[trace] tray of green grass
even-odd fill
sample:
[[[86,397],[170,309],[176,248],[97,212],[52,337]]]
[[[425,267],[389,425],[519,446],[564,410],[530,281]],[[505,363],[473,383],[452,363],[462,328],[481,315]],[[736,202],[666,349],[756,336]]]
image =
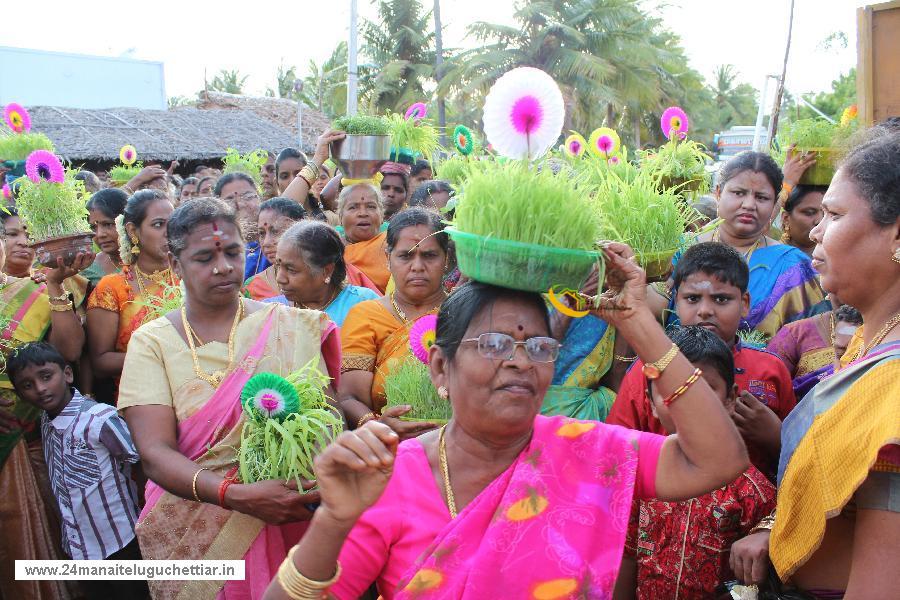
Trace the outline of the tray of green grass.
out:
[[[645,271],[648,282],[662,281],[665,280],[672,270],[672,259],[677,251],[677,249],[672,249],[659,252],[640,254],[637,257],[638,262]]]
[[[546,292],[550,287],[557,286],[579,289],[588,276],[592,267],[599,259],[599,253],[594,251],[566,249],[494,238],[463,232],[449,226],[446,230],[454,241],[459,268],[468,277],[477,281],[525,291]]]

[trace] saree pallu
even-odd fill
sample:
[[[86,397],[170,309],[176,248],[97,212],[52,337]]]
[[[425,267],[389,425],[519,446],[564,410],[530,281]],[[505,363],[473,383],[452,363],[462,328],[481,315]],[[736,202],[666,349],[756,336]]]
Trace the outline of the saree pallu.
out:
[[[578,419],[604,421],[608,415],[616,395],[612,390],[599,385],[601,380],[610,369],[614,356],[615,329],[600,319],[590,315],[579,319],[573,319],[567,331],[555,366],[554,377],[542,404],[541,413],[546,416],[560,415]]]
[[[5,372],[0,374],[0,398],[13,403],[10,409],[19,422],[20,428],[0,436],[0,521],[3,533],[0,537],[0,588],[5,599],[52,600],[72,598],[77,587],[74,582],[56,581],[16,581],[14,575],[15,560],[60,560],[65,558],[61,551],[58,509],[50,487],[40,439],[40,409],[18,399]],[[29,279],[12,280],[0,292],[0,317],[7,325],[0,333],[5,348],[44,339],[50,326],[50,309],[45,286],[36,284]]]
[[[248,316],[242,323],[252,333],[250,347],[216,390],[200,380],[189,380],[175,389],[173,398],[178,418],[178,449],[198,465],[224,477],[237,463],[237,451],[244,419],[240,399],[242,387],[252,375],[263,370],[286,376],[321,354],[329,375],[338,376],[339,342],[334,324],[317,311],[301,311],[279,305],[273,305]],[[298,542],[307,526],[306,521],[274,527],[257,518],[211,504],[183,499],[165,491],[153,482],[148,482],[146,490],[147,503],[139,518],[136,532],[144,559],[196,560],[223,560],[244,559],[247,578],[243,581],[150,581],[151,595],[156,599],[243,599],[260,598],[290,547]],[[286,336],[292,336],[293,356],[273,357]],[[146,327],[166,327],[171,335],[178,335],[166,319],[159,319]],[[126,376],[130,378],[129,365],[126,358]],[[184,407],[191,405],[197,409],[185,412]]]
[[[641,443],[656,436],[596,423],[540,417],[536,418],[532,440],[510,467],[477,496],[457,517],[449,522],[399,583],[396,599],[467,598],[611,598],[621,561],[631,504],[638,478],[638,456]],[[655,465],[641,465],[641,469],[655,474]]]
[[[345,262],[352,265],[361,271],[377,286],[379,293],[384,294],[391,276],[387,264],[386,241],[387,232],[382,232],[370,240],[348,244],[345,248],[344,253]]]
[[[273,272],[267,269],[246,280],[243,285],[243,292],[244,296],[253,300],[261,301],[278,296],[281,292],[270,284],[267,280],[266,274]]]
[[[841,512],[871,472],[892,471],[897,467],[879,462],[879,454],[885,446],[900,442],[900,341],[878,347],[873,355],[849,365],[815,387],[790,414],[782,425],[782,447],[779,466],[777,515],[770,542],[771,560],[782,580],[786,580],[815,553],[824,536],[827,520]]]
[[[383,295],[383,291],[379,289],[377,285],[359,269],[351,264],[345,262],[346,274],[346,282],[348,285],[366,288],[381,296]]]

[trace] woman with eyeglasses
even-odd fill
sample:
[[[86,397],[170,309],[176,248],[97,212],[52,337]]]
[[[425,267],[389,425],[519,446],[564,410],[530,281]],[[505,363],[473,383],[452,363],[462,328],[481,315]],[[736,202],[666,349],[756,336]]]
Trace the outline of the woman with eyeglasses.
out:
[[[646,279],[627,245],[608,244],[607,289],[598,316],[610,321],[648,365],[679,432],[669,437],[588,421],[538,415],[552,376],[560,345],[551,335],[548,313],[542,295],[475,283],[462,284],[439,308],[435,343],[430,350],[430,373],[439,395],[453,404],[453,417],[445,427],[401,443],[397,432],[374,419],[356,430],[345,432],[315,460],[321,502],[303,539],[290,552],[264,597],[268,600],[323,597],[356,598],[375,582],[384,600],[424,598],[612,598],[633,498],[673,500],[692,498],[733,481],[749,464],[744,446],[722,403],[698,372],[667,337],[646,304]],[[403,217],[402,211],[390,221],[392,230]],[[409,249],[401,242],[393,251]]]
[[[409,411],[402,407],[392,407],[382,412],[386,402],[384,387],[385,377],[395,365],[410,355],[409,332],[416,320],[424,315],[435,314],[446,296],[442,286],[442,277],[447,267],[449,240],[439,215],[421,208],[412,208],[396,214],[386,233],[387,262],[396,290],[383,298],[361,302],[350,309],[340,330],[343,353],[341,382],[338,391],[349,425],[359,427],[368,421],[379,418],[405,437],[411,437],[433,428],[432,424],[408,422],[396,418]]]
[[[244,282],[244,295],[254,300],[261,301],[278,296],[280,292],[275,267],[276,253],[281,235],[295,223],[305,218],[308,214],[299,204],[288,198],[277,197],[266,201],[260,205],[257,227],[259,237],[258,241],[262,255],[269,266]]]
[[[236,213],[236,217],[241,226],[246,241],[245,280],[268,268],[271,264],[265,257],[258,240],[257,220],[260,206],[260,200],[259,191],[253,179],[245,173],[235,172],[223,176],[216,183],[213,191],[214,195],[229,204]]]

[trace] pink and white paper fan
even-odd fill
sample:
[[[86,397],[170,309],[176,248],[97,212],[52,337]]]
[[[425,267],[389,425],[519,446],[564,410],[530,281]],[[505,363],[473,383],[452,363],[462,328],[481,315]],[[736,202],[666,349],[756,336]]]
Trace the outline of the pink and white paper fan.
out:
[[[532,160],[541,156],[556,143],[561,133],[564,121],[564,103],[560,89],[552,77],[543,71],[532,67],[521,67],[512,70],[500,77],[491,88],[486,98],[483,118],[485,135],[498,153],[509,158]]]

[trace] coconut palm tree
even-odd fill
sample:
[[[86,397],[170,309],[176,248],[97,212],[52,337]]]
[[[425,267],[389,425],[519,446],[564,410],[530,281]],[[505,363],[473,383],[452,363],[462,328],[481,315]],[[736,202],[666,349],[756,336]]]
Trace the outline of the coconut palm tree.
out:
[[[344,113],[346,109],[347,85],[346,76],[348,57],[347,41],[342,41],[337,44],[330,57],[320,65],[311,59],[308,66],[308,73],[304,78],[304,84],[301,100],[311,107],[316,109],[330,117],[334,117]]]

